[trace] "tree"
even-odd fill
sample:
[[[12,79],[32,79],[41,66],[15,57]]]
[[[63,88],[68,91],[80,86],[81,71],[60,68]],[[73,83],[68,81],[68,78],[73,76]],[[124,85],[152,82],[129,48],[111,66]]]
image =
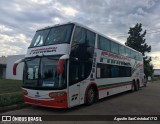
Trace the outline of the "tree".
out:
[[[129,38],[128,36],[126,43],[125,41],[125,45],[130,47],[142,53],[144,62],[144,72],[146,76],[146,77],[151,76],[152,76],[153,72],[153,65],[149,62],[153,61],[151,59],[151,57],[146,56],[145,53],[148,52],[148,53],[151,52],[151,46],[149,46],[145,43],[146,39],[145,40],[146,30],[143,32],[142,31],[142,25],[141,23],[137,23],[135,26],[130,28],[128,34],[129,34]]]

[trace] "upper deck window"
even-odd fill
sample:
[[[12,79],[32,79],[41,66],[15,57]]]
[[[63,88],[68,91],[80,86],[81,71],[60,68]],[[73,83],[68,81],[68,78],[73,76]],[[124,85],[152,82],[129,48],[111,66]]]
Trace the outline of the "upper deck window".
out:
[[[85,44],[91,47],[94,47],[95,45],[95,33],[93,33],[93,32],[81,27],[77,26],[73,37],[73,44]]]
[[[72,34],[73,25],[63,25],[65,26],[60,26],[52,28],[46,40],[45,45],[59,44],[64,43],[69,43],[70,42],[71,32]]]
[[[74,25],[72,24],[66,24],[68,25],[63,25],[50,28],[38,31],[36,33],[31,43],[30,47],[33,47],[47,45],[52,45],[56,44],[69,43],[70,41],[71,36]]]
[[[30,47],[41,46],[43,45],[48,34],[50,29],[45,29],[47,30],[43,30],[36,32],[36,33],[33,39],[32,40]]]
[[[125,47],[121,45],[119,45],[119,54],[125,56],[126,54]]]
[[[111,42],[111,52],[118,54],[119,53],[118,48],[118,44],[114,42]]]
[[[78,60],[88,61],[92,59],[93,57],[95,42],[95,38],[96,34],[93,32],[85,28],[78,26],[76,26],[73,37],[72,41],[71,50],[70,56],[73,57],[80,59]]]
[[[110,40],[107,39],[101,36],[98,36],[98,48],[102,50],[109,51],[110,51]]]
[[[131,57],[131,50],[128,48],[126,48],[126,55],[127,57]]]

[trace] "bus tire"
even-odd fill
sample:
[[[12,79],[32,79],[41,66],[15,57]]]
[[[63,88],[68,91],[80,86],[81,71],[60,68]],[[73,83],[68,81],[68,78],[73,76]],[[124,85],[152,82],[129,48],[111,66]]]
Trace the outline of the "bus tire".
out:
[[[86,95],[86,105],[91,105],[97,100],[96,95],[97,97],[96,92],[96,91],[94,87],[93,86],[89,88]]]
[[[132,84],[131,91],[134,92],[135,90],[135,83],[133,82]]]
[[[138,91],[139,89],[139,83],[137,81],[135,84],[135,91]]]

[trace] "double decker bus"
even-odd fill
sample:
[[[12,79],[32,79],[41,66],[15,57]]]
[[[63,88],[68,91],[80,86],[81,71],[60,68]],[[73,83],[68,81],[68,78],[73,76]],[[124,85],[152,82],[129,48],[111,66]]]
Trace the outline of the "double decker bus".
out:
[[[67,23],[65,24],[57,25],[38,30],[33,38],[26,55],[23,59],[16,61],[13,67],[13,74],[16,75],[16,68],[19,63],[24,62],[23,80],[22,91],[24,102],[27,104],[31,104],[37,106],[41,106],[55,108],[68,108],[82,104],[92,104],[99,99],[116,94],[130,90],[135,91],[139,90],[144,84],[143,58],[141,53],[120,43],[105,36],[87,27],[77,23]]]

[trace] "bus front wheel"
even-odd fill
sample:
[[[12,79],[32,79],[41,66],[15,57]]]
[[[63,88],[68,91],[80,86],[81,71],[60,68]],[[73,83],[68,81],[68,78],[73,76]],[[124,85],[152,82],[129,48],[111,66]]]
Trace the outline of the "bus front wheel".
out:
[[[96,92],[94,88],[95,87],[90,87],[87,92],[86,97],[86,104],[89,105],[93,104],[96,100]]]

